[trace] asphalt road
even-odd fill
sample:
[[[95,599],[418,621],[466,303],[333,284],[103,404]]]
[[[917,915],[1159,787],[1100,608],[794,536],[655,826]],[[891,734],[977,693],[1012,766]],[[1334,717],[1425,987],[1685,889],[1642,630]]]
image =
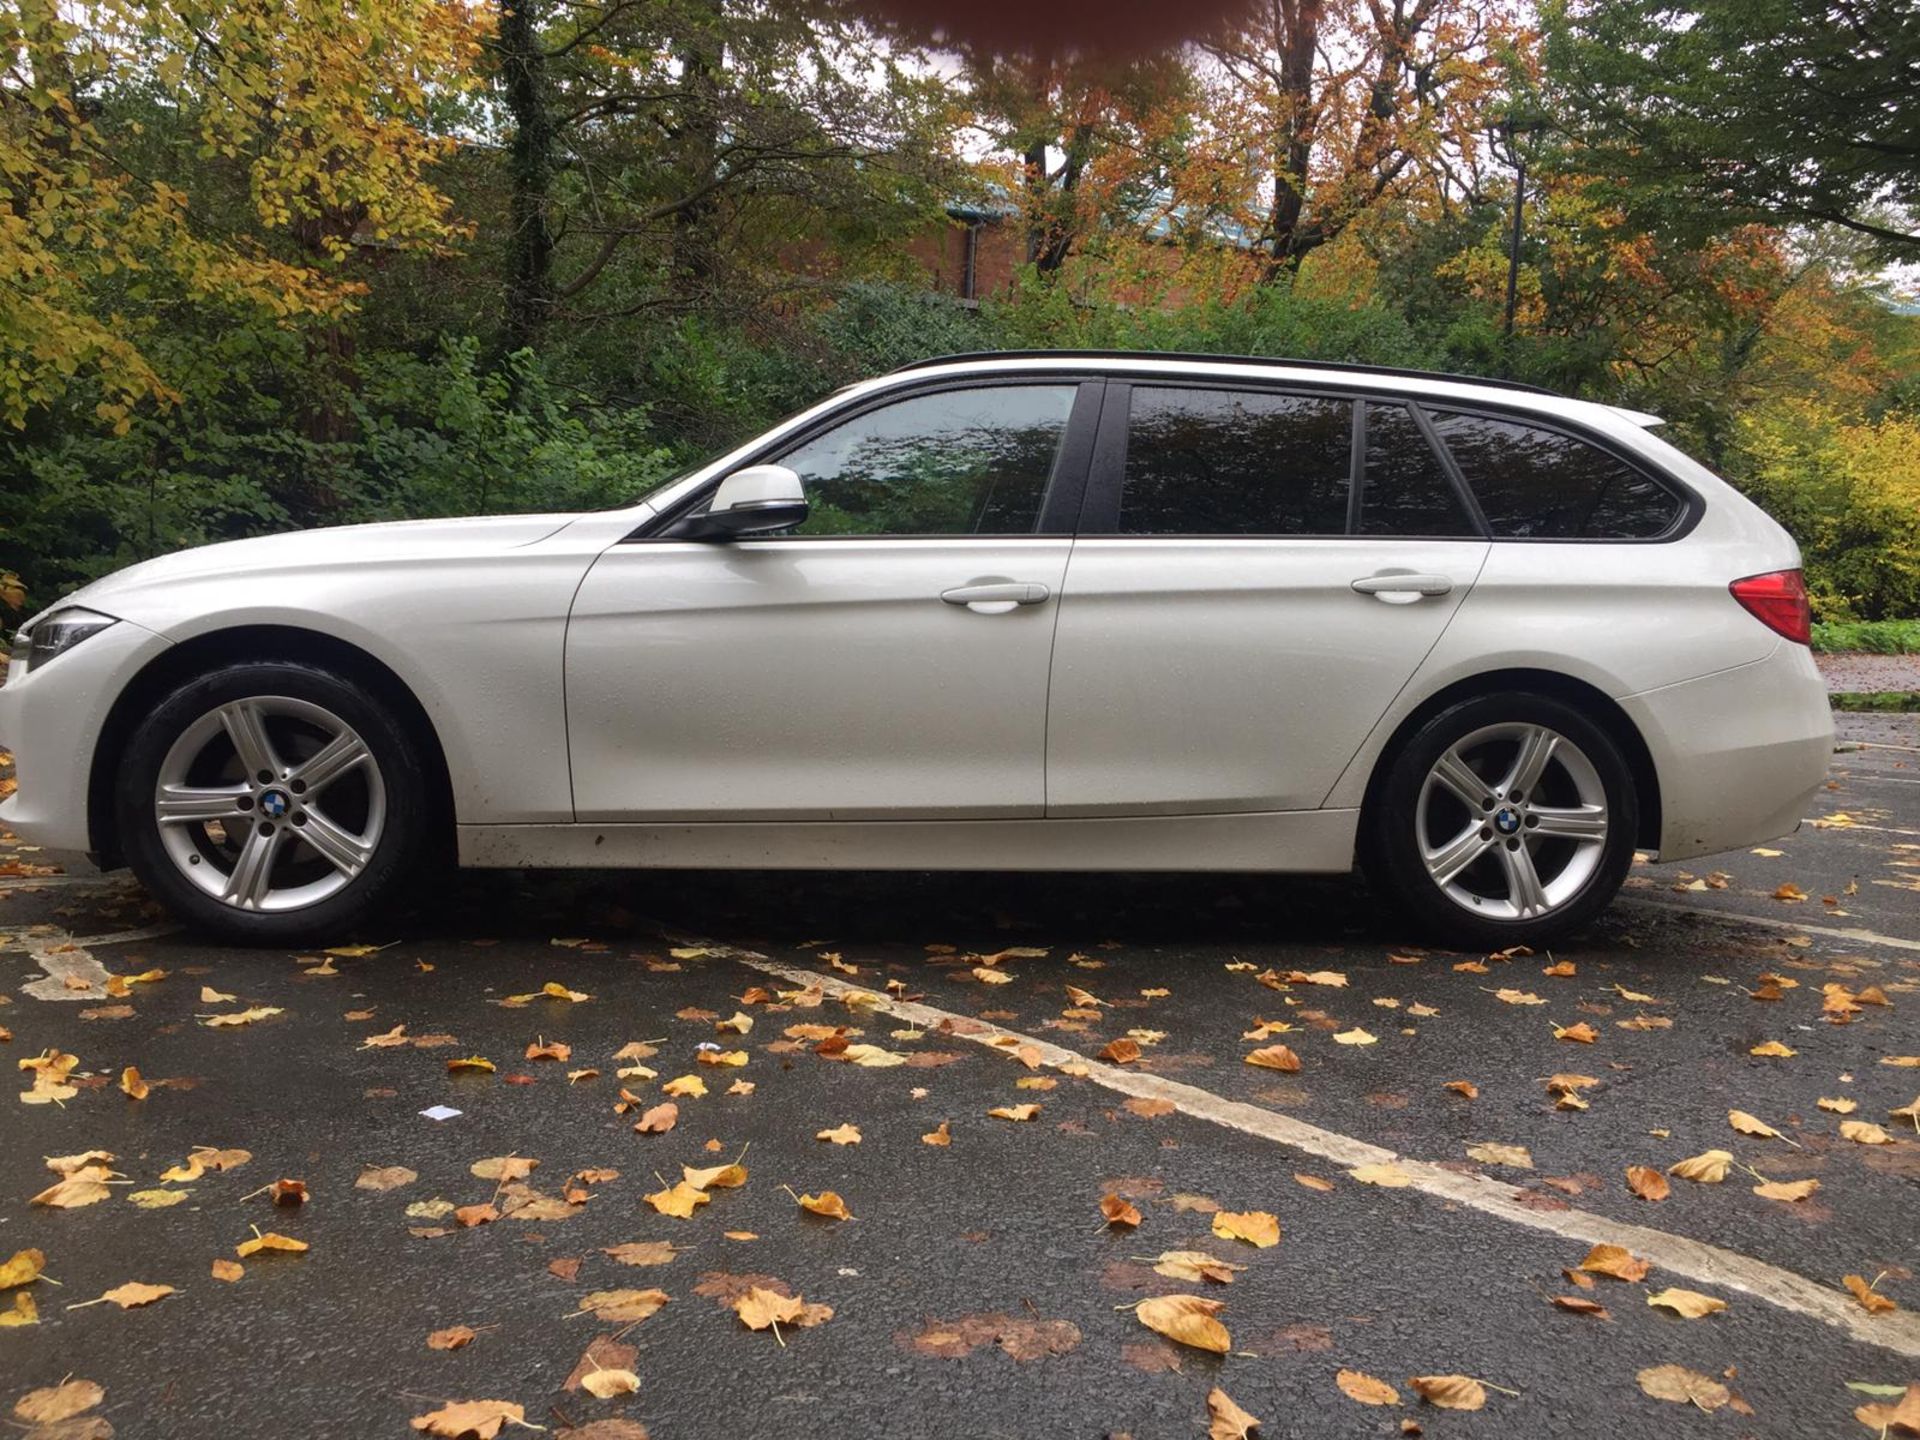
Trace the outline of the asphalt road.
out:
[[[530,1423],[596,1440],[723,1436],[1199,1437],[1217,1385],[1276,1437],[1429,1436],[1869,1436],[1854,1388],[1920,1383],[1920,1130],[1897,1116],[1919,1087],[1920,1010],[1920,719],[1847,717],[1832,784],[1799,834],[1759,852],[1636,870],[1631,891],[1590,934],[1552,956],[1472,957],[1417,949],[1359,882],[1239,877],[469,875],[343,956],[224,949],[168,929],[124,876],[0,878],[0,1022],[16,1060],[55,1050],[79,1057],[60,1103],[0,1102],[0,1256],[41,1249],[47,1273],[29,1287],[40,1323],[0,1331],[0,1415],[27,1391],[82,1377],[106,1393],[52,1437],[408,1436],[410,1420],[457,1400],[513,1401]],[[1161,1339],[1128,1307],[1167,1293],[1221,1301],[1232,1352],[1221,1356]],[[42,1157],[111,1151],[108,1198],[73,1209],[29,1203],[56,1179]],[[727,1304],[755,1284],[833,1308],[824,1324],[751,1332]],[[646,1203],[682,1170],[739,1161],[748,1177],[680,1220]],[[1672,1178],[1666,1200],[1637,1199],[1625,1176],[1718,1149],[1734,1157],[1721,1183]],[[581,1303],[596,1291],[659,1289],[670,1298],[644,1321],[602,1319]],[[1566,1275],[1608,1237],[1653,1266],[1641,1281]],[[1710,1378],[1700,1407],[1649,1397],[1635,1377],[1667,1364]],[[1227,1285],[1154,1272],[1163,1251],[1203,1251],[1241,1266]],[[1485,1409],[1449,1411],[1419,1399],[1410,1376],[1478,1379]],[[1213,1233],[1216,1211],[1271,1213],[1281,1239],[1265,1249]],[[705,1082],[663,1134],[632,1129],[682,1075]],[[258,1227],[311,1248],[247,1256],[237,1280],[212,1275]],[[1724,1312],[1687,1320],[1646,1302],[1670,1286],[1725,1300]],[[243,1164],[163,1183],[195,1146],[249,1153]],[[638,1393],[597,1400],[578,1378],[595,1367],[633,1372]],[[131,1280],[175,1289],[150,1305],[81,1304]],[[1373,1407],[1342,1393],[1342,1369],[1386,1381],[1398,1401]],[[817,1036],[841,1028],[888,1064],[821,1056]],[[1857,1273],[1902,1308],[1871,1316],[1841,1285]],[[522,1181],[476,1176],[475,1163],[508,1155],[540,1162]],[[795,1194],[837,1192],[852,1220],[803,1213]],[[1761,1198],[1756,1183],[1819,1180],[1801,1201]],[[1242,1063],[1275,1043],[1298,1055],[1295,1073]],[[1577,1074],[1583,1108],[1556,1108],[1550,1078]],[[630,1242],[671,1242],[640,1267],[605,1252]],[[1883,1125],[1889,1145],[1843,1138],[1843,1118]],[[428,1335],[462,1324],[477,1333],[459,1349],[430,1349]],[[1136,1229],[1104,1223],[1108,1194],[1140,1211]],[[1863,1001],[1844,1018],[1822,1012],[1830,984]],[[300,1179],[307,1203],[276,1207],[267,1187]],[[1749,1111],[1780,1138],[1737,1133],[1727,1112]],[[377,1166],[414,1172],[387,1190],[357,1183]],[[745,1053],[740,1067],[700,1063],[703,1043]],[[130,1065],[153,1087],[135,1101],[117,1083]],[[1600,1303],[1605,1318],[1556,1306],[1556,1296]],[[476,1055],[495,1068],[451,1074],[447,1061]],[[240,1026],[205,1023],[256,1007],[272,1011]],[[9,846],[0,873],[37,864]],[[814,1138],[851,1124],[857,1145]],[[1139,1059],[1098,1058],[1129,1038]],[[1036,1103],[1029,1121],[987,1113]]]

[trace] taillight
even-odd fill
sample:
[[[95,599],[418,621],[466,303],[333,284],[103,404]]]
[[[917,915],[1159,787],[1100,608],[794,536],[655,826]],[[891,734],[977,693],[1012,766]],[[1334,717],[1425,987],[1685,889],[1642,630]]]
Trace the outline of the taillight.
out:
[[[1774,631],[1791,641],[1801,644],[1811,644],[1811,617],[1807,591],[1801,569],[1789,569],[1750,576],[1732,582],[1729,588],[1734,598],[1746,609]]]

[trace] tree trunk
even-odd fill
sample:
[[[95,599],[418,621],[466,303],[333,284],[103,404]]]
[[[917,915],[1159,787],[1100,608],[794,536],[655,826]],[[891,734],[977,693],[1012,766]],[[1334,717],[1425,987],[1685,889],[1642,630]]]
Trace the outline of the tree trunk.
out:
[[[555,169],[555,124],[549,101],[546,56],[540,45],[540,0],[503,0],[497,39],[507,108],[514,126],[508,169],[511,189],[507,265],[507,300],[501,347],[507,354],[536,346],[553,307],[553,237],[550,193]]]
[[[693,9],[695,27],[679,48],[687,106],[677,131],[682,167],[682,195],[699,195],[715,180],[719,147],[719,87],[725,61],[724,41],[720,37],[720,0],[708,0]],[[710,193],[677,209],[673,217],[672,272],[676,291],[693,297],[710,286],[716,269],[714,223],[718,205]]]
[[[1265,269],[1268,280],[1294,268],[1315,242],[1303,223],[1318,116],[1314,71],[1324,0],[1277,0],[1281,29],[1280,80],[1281,130],[1275,146],[1283,161],[1275,177],[1275,193],[1270,218],[1270,251]]]

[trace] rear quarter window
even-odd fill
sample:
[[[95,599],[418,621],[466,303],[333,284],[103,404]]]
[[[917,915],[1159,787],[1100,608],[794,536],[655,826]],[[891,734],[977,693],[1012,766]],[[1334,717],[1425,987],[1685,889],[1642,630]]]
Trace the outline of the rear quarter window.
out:
[[[1436,409],[1427,413],[1478,502],[1494,537],[1528,539],[1651,539],[1666,533],[1679,518],[1684,504],[1677,494],[1638,468],[1598,446],[1564,432],[1500,417]]]

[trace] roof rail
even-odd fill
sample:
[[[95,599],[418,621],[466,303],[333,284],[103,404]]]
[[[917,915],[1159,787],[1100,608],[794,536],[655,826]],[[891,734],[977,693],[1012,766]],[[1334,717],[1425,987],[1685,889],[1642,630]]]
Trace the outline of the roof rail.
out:
[[[1539,386],[1510,380],[1399,367],[1304,359],[1298,357],[1237,355],[1196,352],[1096,349],[1029,349],[967,352],[930,357],[894,368],[889,374],[897,374],[948,364],[1007,359],[1034,359],[1067,361],[1120,359],[1139,360],[1172,360],[1238,365],[1287,366],[1388,377],[1449,381],[1550,396],[1559,393]]]

